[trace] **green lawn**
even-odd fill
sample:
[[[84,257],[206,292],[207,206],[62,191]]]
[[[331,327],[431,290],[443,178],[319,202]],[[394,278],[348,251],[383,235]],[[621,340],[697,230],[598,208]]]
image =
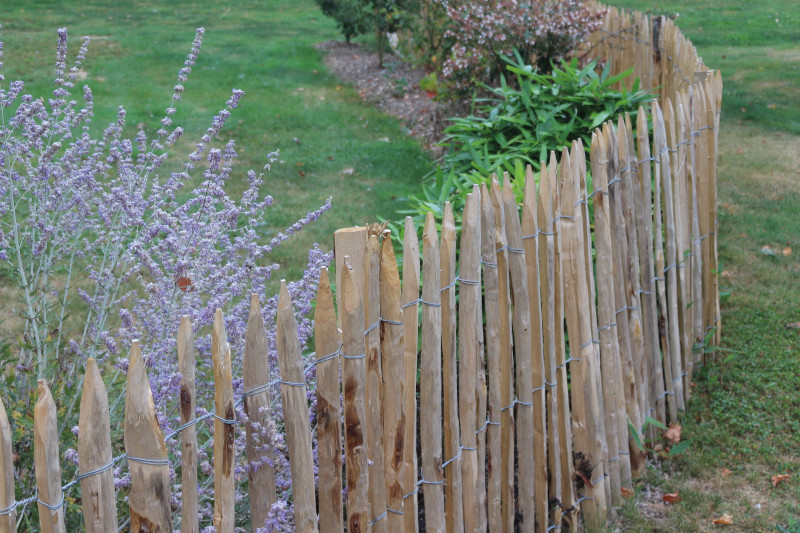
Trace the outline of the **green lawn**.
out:
[[[315,43],[340,38],[333,22],[322,15],[313,0],[246,0],[237,2],[141,1],[121,4],[109,1],[78,2],[5,0],[0,18],[5,51],[3,71],[7,80],[22,79],[31,93],[47,97],[51,92],[57,28],[69,27],[72,61],[84,34],[94,37],[85,66],[95,99],[97,129],[114,119],[118,105],[126,106],[131,133],[139,125],[154,133],[169,102],[176,75],[190,48],[196,27],[206,27],[203,49],[186,87],[175,121],[186,129],[185,142],[170,157],[175,170],[236,87],[247,93],[221,135],[220,144],[235,137],[241,159],[238,168],[239,183],[246,183],[246,169],[261,169],[269,152],[280,149],[280,161],[267,176],[265,191],[276,199],[268,215],[276,232],[333,196],[334,208],[303,235],[280,248],[274,260],[287,263],[281,276],[296,278],[303,270],[306,249],[313,241],[330,250],[333,230],[377,221],[377,215],[397,219],[397,210],[405,207],[405,198],[417,189],[419,178],[427,172],[430,159],[418,143],[406,135],[401,123],[365,105],[351,87],[343,87],[326,69]],[[352,167],[352,175],[341,172]]]
[[[692,443],[686,455],[649,472],[636,497],[624,507],[621,522],[627,530],[640,531],[800,531],[800,455],[797,451],[800,437],[800,331],[785,326],[800,321],[800,217],[800,105],[800,11],[793,0],[744,1],[740,0],[646,2],[633,0],[617,0],[615,6],[680,14],[676,22],[710,67],[722,70],[724,84],[719,163],[719,250],[723,290],[731,292],[723,304],[723,349],[715,363],[696,373],[694,395],[683,421],[683,437]],[[646,488],[679,493],[682,501],[673,507],[660,503],[657,491],[648,496]],[[710,521],[726,513],[733,517],[734,526],[713,526]],[[771,476],[790,473],[792,477],[773,488]],[[767,245],[776,255],[761,252]]]

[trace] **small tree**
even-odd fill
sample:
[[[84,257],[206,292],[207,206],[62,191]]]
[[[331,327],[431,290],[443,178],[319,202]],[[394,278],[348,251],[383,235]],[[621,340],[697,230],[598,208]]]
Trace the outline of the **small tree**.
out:
[[[352,37],[366,33],[371,29],[370,22],[371,14],[366,8],[364,0],[316,0],[322,11],[325,15],[334,19],[347,42],[351,42]]]
[[[316,0],[324,14],[334,19],[337,23],[347,42],[351,41],[352,37],[374,31],[376,36],[379,58],[379,66],[383,68],[383,62],[386,40],[386,34],[397,31],[403,27],[413,11],[416,4],[411,0]]]

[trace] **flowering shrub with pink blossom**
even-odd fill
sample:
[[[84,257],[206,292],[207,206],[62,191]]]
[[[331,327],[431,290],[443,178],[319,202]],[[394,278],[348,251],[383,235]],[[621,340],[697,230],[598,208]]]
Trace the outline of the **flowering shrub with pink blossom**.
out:
[[[0,376],[4,402],[11,416],[16,450],[23,459],[16,464],[18,496],[33,495],[31,419],[36,379],[46,379],[58,400],[62,450],[72,446],[65,454],[64,478],[69,480],[76,470],[77,419],[83,366],[88,357],[97,358],[109,386],[113,441],[120,447],[125,376],[129,346],[134,338],[141,342],[159,420],[167,436],[178,426],[179,375],[176,358],[176,335],[181,315],[190,316],[195,330],[198,369],[197,416],[207,414],[213,407],[213,372],[209,330],[216,308],[223,308],[233,357],[235,396],[242,396],[241,365],[250,293],[259,294],[271,349],[272,367],[277,374],[274,329],[277,297],[267,295],[267,283],[280,266],[270,261],[271,251],[330,209],[330,200],[265,241],[272,196],[262,194],[264,175],[278,155],[269,152],[262,172],[247,171],[245,189],[240,199],[230,198],[225,186],[235,179],[236,144],[232,140],[222,144],[216,139],[245,93],[236,88],[177,172],[165,172],[164,164],[184,132],[173,119],[201,47],[204,31],[200,28],[181,70],[158,130],[151,136],[127,126],[125,108],[119,107],[116,120],[101,130],[92,125],[94,102],[89,86],[76,90],[77,75],[86,56],[90,40],[85,38],[70,69],[67,65],[67,30],[58,30],[54,92],[48,100],[24,94],[22,81],[4,82],[0,41],[0,258],[5,292],[17,294],[16,314],[3,324],[10,338],[19,339],[3,351],[4,372]],[[252,524],[270,531],[291,529],[290,477],[280,427],[280,404],[273,405],[275,427],[263,428],[261,446],[274,452],[280,499],[268,524]],[[329,264],[332,256],[315,245],[308,253],[306,270],[301,279],[288,285],[298,320],[298,333],[304,346],[313,332],[309,315],[320,270]],[[213,504],[213,458],[209,453],[214,427],[209,420],[198,426],[202,527],[209,531]],[[115,482],[123,495],[130,480],[124,461],[114,465]],[[35,506],[16,509],[22,523],[34,523]],[[172,464],[174,508],[179,508],[182,490]],[[179,435],[167,437],[171,457],[179,458]],[[68,530],[80,529],[80,514],[67,511]],[[237,424],[237,451],[245,448],[245,427]],[[238,480],[247,480],[243,462],[235,469]],[[237,491],[237,505],[246,505],[245,492]],[[237,420],[247,420],[243,408],[238,408]]]
[[[450,0],[436,0],[444,9],[449,22],[445,27],[444,61],[442,65],[440,79],[448,85],[455,95],[464,96],[470,94],[479,84],[496,85],[505,69],[503,58],[512,58],[515,49],[521,54],[524,60],[546,72],[550,70],[550,65],[570,56],[574,49],[600,25],[603,12],[595,12],[581,0],[480,0],[472,2],[462,2]]]

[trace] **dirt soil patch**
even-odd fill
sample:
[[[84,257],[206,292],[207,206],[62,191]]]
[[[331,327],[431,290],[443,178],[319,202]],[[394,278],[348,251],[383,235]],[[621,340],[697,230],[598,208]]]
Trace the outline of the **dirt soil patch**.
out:
[[[455,114],[452,106],[435,100],[427,95],[419,86],[419,82],[427,73],[422,69],[414,68],[401,58],[389,53],[385,54],[383,67],[379,66],[378,54],[365,49],[361,46],[340,41],[328,41],[318,44],[317,48],[326,52],[325,62],[330,71],[344,82],[353,84],[362,99],[380,109],[400,119],[407,129],[408,134],[421,140],[427,150],[439,157],[444,149],[436,145],[442,138],[447,118]]]

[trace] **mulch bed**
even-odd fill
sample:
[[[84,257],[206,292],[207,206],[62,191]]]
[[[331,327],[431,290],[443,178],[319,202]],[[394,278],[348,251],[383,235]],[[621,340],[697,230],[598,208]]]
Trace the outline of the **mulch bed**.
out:
[[[408,134],[421,140],[427,150],[436,157],[441,156],[443,149],[436,144],[442,139],[447,117],[453,116],[452,106],[434,100],[419,88],[419,81],[427,74],[424,70],[413,67],[398,57],[389,53],[384,54],[384,68],[379,67],[378,54],[366,50],[361,46],[340,41],[328,41],[318,44],[317,48],[326,52],[325,62],[330,71],[346,83],[352,83],[362,98],[379,109],[400,119],[407,129]]]

